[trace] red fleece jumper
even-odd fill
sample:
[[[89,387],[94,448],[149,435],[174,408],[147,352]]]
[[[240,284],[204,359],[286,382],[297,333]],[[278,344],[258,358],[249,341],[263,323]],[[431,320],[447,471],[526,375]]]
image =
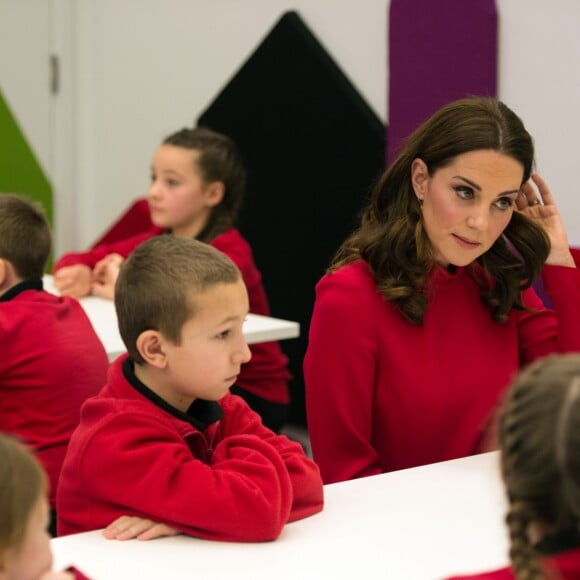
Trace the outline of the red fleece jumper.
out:
[[[279,535],[285,523],[311,515],[323,509],[323,489],[318,467],[306,457],[300,445],[263,427],[259,418],[240,397],[229,394],[219,402],[196,400],[185,414],[165,403],[135,377],[132,362],[124,355],[113,363],[109,372],[109,382],[99,395],[88,400],[82,408],[80,425],[72,436],[62,472],[57,496],[58,534],[68,534],[104,527],[121,515],[134,515],[165,523],[190,535],[214,540],[251,541],[273,540]]]
[[[1,296],[0,304],[0,430],[18,436],[35,451],[48,474],[50,483],[50,504],[54,508],[58,480],[68,441],[79,420],[81,405],[87,398],[97,394],[106,382],[108,363],[107,355],[88,318],[78,301],[67,297],[57,297],[42,290],[42,280],[22,282]]]

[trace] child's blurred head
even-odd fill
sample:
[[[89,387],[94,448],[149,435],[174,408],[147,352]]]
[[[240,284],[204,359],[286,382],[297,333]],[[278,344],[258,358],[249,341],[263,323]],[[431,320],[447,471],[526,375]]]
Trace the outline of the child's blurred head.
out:
[[[49,508],[47,498],[47,479],[38,461],[26,447],[11,436],[0,433],[0,577],[9,580],[26,580],[39,578],[42,574],[51,570],[52,564],[52,556],[50,548],[50,537],[48,533]]]
[[[167,137],[154,154],[151,169],[151,185],[149,191],[149,201],[152,221],[156,225],[172,231],[178,235],[193,237],[208,242],[235,224],[245,191],[246,181],[246,172],[237,147],[229,137],[206,128],[185,128]]]
[[[8,261],[13,269],[15,277],[21,280],[35,278],[42,278],[51,250],[51,231],[41,206],[19,195],[11,194],[0,194],[0,261]]]
[[[509,389],[500,419],[500,442],[503,473],[510,505],[507,519],[511,542],[511,557],[515,571],[538,570],[534,547],[534,535],[541,537],[571,537],[576,542],[580,537],[578,528],[580,521],[580,354],[550,355],[533,364],[520,374]]]
[[[233,301],[225,301],[221,306],[224,314],[229,313],[234,318],[242,309],[240,327],[248,311],[247,294],[240,272],[229,258],[211,246],[193,239],[161,234],[147,241],[137,248],[122,265],[115,287],[115,304],[121,336],[132,360],[142,365],[145,361],[138,343],[145,331],[152,331],[160,335],[161,339],[180,346],[182,339],[182,329],[187,322],[209,310],[207,295],[213,294],[217,295],[225,290],[234,292]],[[233,302],[235,302],[234,312],[230,312]]]

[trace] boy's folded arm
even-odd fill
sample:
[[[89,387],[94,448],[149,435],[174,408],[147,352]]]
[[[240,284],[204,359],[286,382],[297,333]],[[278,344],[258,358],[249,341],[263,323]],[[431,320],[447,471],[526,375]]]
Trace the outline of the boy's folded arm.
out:
[[[103,505],[103,517],[109,520],[97,523],[100,528],[110,523],[111,509],[119,509],[119,515],[126,514],[150,519],[178,529],[187,534],[207,539],[237,541],[268,541],[276,538],[289,518],[293,497],[292,486],[287,469],[279,453],[268,443],[255,436],[247,435],[233,435],[222,440],[216,447],[208,464],[194,457],[184,440],[171,430],[160,429],[158,423],[138,426],[139,436],[119,441],[120,428],[126,433],[137,428],[127,424],[128,416],[122,415],[123,427],[110,425],[91,441],[80,465],[78,485],[83,489],[83,494],[93,505],[93,513]],[[132,417],[128,422],[133,423],[136,418]]]
[[[288,521],[295,521],[309,516],[319,512],[323,509],[323,484],[318,465],[306,456],[301,445],[285,436],[273,434],[273,439],[267,438],[266,441],[273,445],[282,458],[289,474],[293,490],[293,501]]]
[[[245,402],[238,397],[229,397],[228,401],[223,403],[227,406],[227,412],[224,421],[229,432],[243,432],[255,435],[272,446],[282,458],[289,475],[293,491],[293,501],[288,521],[295,521],[309,516],[319,512],[323,509],[323,485],[318,465],[306,456],[301,445],[283,435],[279,435],[264,427],[259,416],[253,412],[249,412]]]

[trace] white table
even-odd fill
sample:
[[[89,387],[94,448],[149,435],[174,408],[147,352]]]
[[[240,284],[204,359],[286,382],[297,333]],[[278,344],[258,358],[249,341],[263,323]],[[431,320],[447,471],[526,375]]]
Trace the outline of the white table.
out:
[[[88,316],[97,334],[104,345],[110,361],[126,351],[118,330],[116,312],[112,301],[93,296],[88,296],[79,300]],[[248,314],[243,327],[245,337],[249,344],[299,337],[299,323],[282,319],[254,314]],[[43,279],[44,288],[49,292],[59,294],[54,286],[52,276],[46,274]]]
[[[506,504],[499,472],[498,452],[325,486],[325,507],[322,513],[286,526],[281,536],[275,542],[252,544],[207,541],[185,536],[142,542],[135,540],[123,542],[105,540],[98,531],[52,539],[56,570],[73,563],[95,580],[134,579],[166,579],[176,580],[196,578],[257,580],[346,578],[404,580],[437,580],[450,575],[500,567],[508,563],[508,539],[503,521]]]

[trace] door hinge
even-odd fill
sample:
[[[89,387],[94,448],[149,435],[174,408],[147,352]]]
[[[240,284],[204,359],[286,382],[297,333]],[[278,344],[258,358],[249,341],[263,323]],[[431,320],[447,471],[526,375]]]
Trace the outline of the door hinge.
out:
[[[60,78],[59,59],[57,55],[51,54],[49,58],[50,76],[49,85],[50,95],[56,95],[59,93],[60,85]]]

